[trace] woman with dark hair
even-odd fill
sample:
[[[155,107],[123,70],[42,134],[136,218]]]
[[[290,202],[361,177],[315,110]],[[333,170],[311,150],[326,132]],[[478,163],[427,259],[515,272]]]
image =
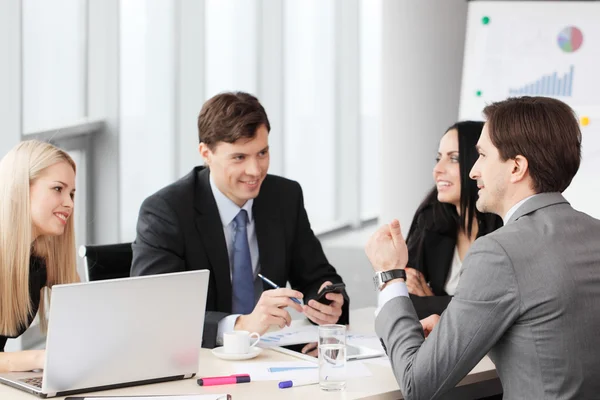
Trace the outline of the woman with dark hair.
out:
[[[469,173],[478,157],[476,146],[485,122],[471,121],[463,121],[455,124],[448,128],[440,142],[433,174],[435,185],[418,208],[414,217],[406,240],[409,252],[409,260],[407,270],[407,285],[413,301],[420,302],[414,296],[446,296],[446,299],[437,299],[436,303],[431,302],[415,305],[421,318],[433,313],[438,314],[444,309],[457,287],[463,259],[474,240],[502,226],[502,219],[494,214],[480,213],[476,208],[478,193],[476,182],[469,177]]]

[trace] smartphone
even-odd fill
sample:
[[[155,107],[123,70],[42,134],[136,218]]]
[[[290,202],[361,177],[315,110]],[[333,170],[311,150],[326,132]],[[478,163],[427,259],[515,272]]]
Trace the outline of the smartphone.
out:
[[[324,296],[328,293],[342,293],[343,289],[345,288],[345,284],[343,283],[334,283],[336,284],[329,285],[324,287],[318,294],[316,299],[315,300],[323,304],[328,305],[333,302]]]

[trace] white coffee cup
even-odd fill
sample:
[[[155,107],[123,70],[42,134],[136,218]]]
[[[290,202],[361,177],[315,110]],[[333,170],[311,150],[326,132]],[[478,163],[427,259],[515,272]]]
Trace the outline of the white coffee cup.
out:
[[[245,354],[249,352],[251,347],[253,347],[259,342],[260,338],[260,334],[253,332],[251,333],[247,331],[231,331],[223,334],[223,342],[224,352],[230,354]],[[255,339],[253,343],[250,343],[251,339]]]

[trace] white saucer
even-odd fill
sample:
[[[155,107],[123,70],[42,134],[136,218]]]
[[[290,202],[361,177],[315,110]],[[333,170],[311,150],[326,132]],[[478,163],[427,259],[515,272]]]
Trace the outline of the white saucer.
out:
[[[211,350],[212,354],[221,359],[228,360],[245,360],[254,358],[262,352],[262,348],[255,347],[251,347],[248,353],[239,354],[233,353],[224,353],[224,347],[218,347]]]

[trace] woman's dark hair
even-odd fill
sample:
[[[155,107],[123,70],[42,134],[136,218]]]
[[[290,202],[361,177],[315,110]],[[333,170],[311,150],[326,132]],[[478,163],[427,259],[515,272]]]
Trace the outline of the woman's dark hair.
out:
[[[435,185],[417,209],[407,236],[407,242],[410,246],[410,241],[419,240],[424,230],[430,230],[445,234],[454,234],[461,228],[470,237],[473,227],[473,222],[476,217],[480,224],[480,232],[483,228],[492,230],[499,224],[499,217],[493,214],[481,213],[476,209],[476,203],[478,196],[477,182],[469,177],[469,173],[478,157],[476,146],[485,122],[475,121],[463,121],[456,123],[448,128],[445,133],[454,129],[458,131],[459,163],[461,188],[460,199],[460,217],[455,206],[447,203],[441,203],[437,198],[438,193]],[[480,233],[484,234],[489,232]]]

